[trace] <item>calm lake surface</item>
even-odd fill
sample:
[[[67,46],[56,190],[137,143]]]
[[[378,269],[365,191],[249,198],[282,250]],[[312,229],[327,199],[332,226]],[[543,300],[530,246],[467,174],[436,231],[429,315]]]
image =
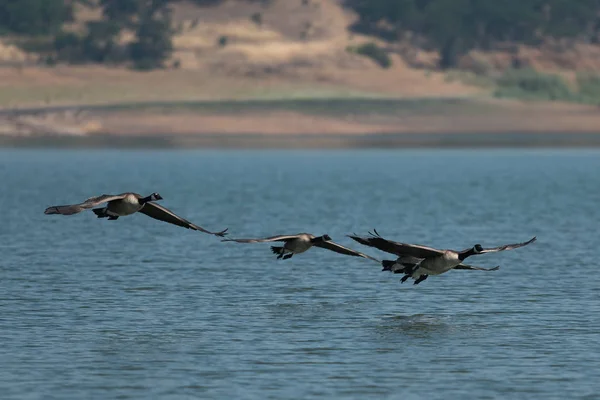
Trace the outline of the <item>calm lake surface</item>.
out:
[[[600,267],[598,259],[600,216],[600,151],[499,150],[491,151],[180,151],[0,151],[0,205],[0,390],[2,399],[215,399],[382,398],[405,399],[600,399]],[[382,272],[377,263],[316,248],[283,262],[275,259],[267,244],[221,243],[219,238],[159,222],[140,214],[113,221],[99,220],[90,211],[68,217],[42,214],[46,206],[79,202],[93,195],[124,192],[161,193],[165,207],[210,230],[230,228],[231,237],[254,237],[303,232],[331,235],[333,240],[382,259],[392,256],[353,242],[344,235],[376,228],[385,238],[459,250],[477,243],[487,247],[539,237],[536,243],[521,249],[471,258],[469,263],[485,267],[502,266],[495,272],[453,271],[415,285],[399,282],[400,276]]]

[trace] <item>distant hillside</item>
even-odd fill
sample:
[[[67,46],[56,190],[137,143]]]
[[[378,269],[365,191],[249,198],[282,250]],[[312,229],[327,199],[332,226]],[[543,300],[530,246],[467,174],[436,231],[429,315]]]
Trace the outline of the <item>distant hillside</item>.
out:
[[[597,2],[585,0],[580,2],[515,0],[501,2],[486,0],[431,0],[427,2],[386,0],[128,0],[68,0],[52,2],[31,0],[28,12],[13,7],[26,3],[0,0],[0,11],[22,12],[23,23],[0,19],[0,65],[19,68],[18,73],[4,71],[4,99],[0,93],[0,104],[28,101],[43,92],[46,103],[73,101],[106,102],[117,96],[109,93],[108,88],[133,101],[148,99],[148,82],[162,90],[157,98],[178,100],[273,96],[351,95],[372,96],[466,96],[489,94],[505,97],[591,102],[600,101],[600,48],[597,44],[598,14],[588,12]],[[145,70],[164,69],[165,73],[135,76],[130,67]],[[36,21],[32,5],[37,2],[54,8],[37,10],[45,17]],[[32,67],[53,66],[55,71],[35,72]]]

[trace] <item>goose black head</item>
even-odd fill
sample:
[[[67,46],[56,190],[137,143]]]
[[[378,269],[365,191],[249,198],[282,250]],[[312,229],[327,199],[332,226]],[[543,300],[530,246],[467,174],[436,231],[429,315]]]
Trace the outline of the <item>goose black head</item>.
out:
[[[312,238],[310,241],[314,244],[326,242],[331,240],[331,238],[329,235],[325,234],[325,235],[317,237]]]
[[[161,200],[163,199],[161,195],[158,193],[154,192],[148,197],[150,197],[150,201],[156,201]]]
[[[463,261],[467,258],[473,255],[481,254],[482,250],[483,252],[483,247],[479,244],[475,244],[472,248],[458,252],[458,256],[459,260]]]
[[[143,205],[144,204],[151,201],[156,201],[164,199],[157,193],[155,192],[150,195],[139,199],[139,203]]]

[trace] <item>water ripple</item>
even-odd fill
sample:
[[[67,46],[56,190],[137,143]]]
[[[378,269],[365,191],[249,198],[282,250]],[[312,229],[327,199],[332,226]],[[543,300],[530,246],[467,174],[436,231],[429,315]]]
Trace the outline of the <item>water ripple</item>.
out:
[[[0,150],[0,203],[7,212],[0,215],[0,275],[0,388],[5,399],[204,398],[289,399],[317,397],[431,399],[498,398],[593,399],[600,390],[596,349],[600,347],[600,279],[594,232],[600,224],[600,158],[596,152],[567,151],[233,152],[20,151]],[[43,209],[51,204],[82,200],[96,193],[130,191],[162,193],[165,206],[211,230],[229,226],[233,237],[302,232],[327,233],[341,243],[381,258],[386,254],[354,244],[345,234],[376,228],[387,237],[446,248],[463,248],[478,242],[491,245],[538,236],[538,243],[524,249],[474,258],[473,265],[502,267],[492,274],[456,270],[416,285],[404,284],[369,261],[315,249],[285,261],[275,260],[267,245],[238,245],[135,215],[109,223],[86,213],[69,217],[44,216]]]

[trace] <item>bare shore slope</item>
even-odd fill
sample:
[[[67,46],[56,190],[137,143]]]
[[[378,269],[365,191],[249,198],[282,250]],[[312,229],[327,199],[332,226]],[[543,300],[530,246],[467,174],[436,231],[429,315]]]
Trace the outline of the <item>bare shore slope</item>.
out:
[[[351,99],[232,101],[177,103],[108,108],[104,107],[62,107],[20,110],[0,114],[8,128],[0,138],[1,145],[177,147],[216,147],[245,148],[249,147],[310,148],[446,146],[600,146],[600,117],[597,107],[565,104],[531,103],[485,99]]]

